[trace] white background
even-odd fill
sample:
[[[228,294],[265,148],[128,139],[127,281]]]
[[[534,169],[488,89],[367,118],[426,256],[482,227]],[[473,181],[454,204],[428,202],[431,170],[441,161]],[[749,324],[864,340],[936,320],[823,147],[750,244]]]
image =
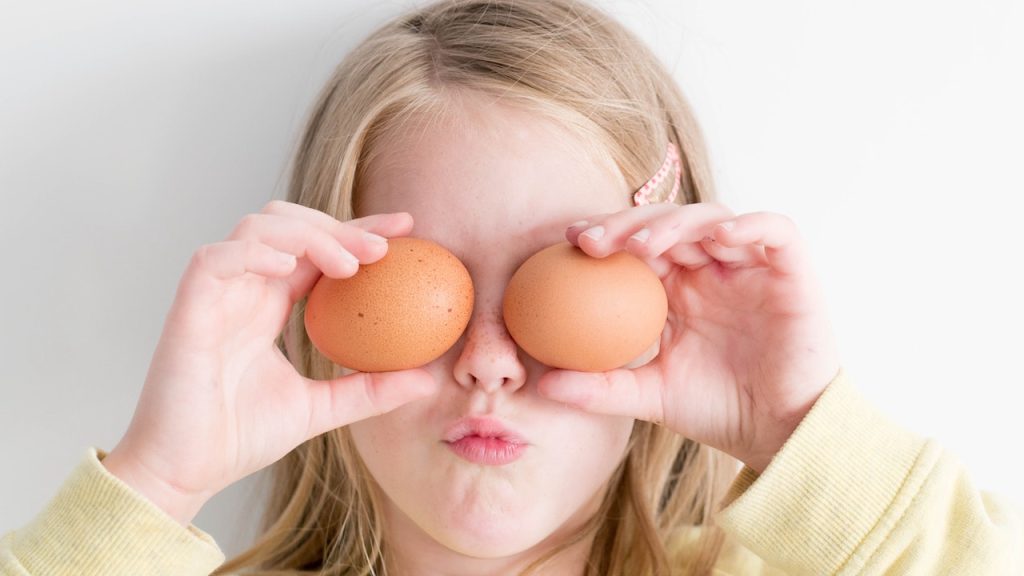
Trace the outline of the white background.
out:
[[[889,416],[915,432],[937,438],[967,464],[977,484],[1022,502],[1020,444],[1024,431],[1021,402],[1024,319],[1020,215],[1024,145],[1024,3],[1013,1],[730,1],[620,0],[601,4],[643,34],[680,80],[705,130],[721,198],[738,212],[769,210],[789,214],[802,228],[827,291],[844,363],[866,395]],[[3,246],[0,348],[0,534],[27,522],[42,508],[90,445],[112,449],[128,424],[180,274],[196,247],[224,238],[243,215],[284,194],[288,160],[314,95],[340,57],[375,26],[413,2],[294,1],[162,2],[48,0],[2,4],[0,23],[0,235]],[[251,538],[259,502],[257,475],[216,496],[195,521],[232,555]]]

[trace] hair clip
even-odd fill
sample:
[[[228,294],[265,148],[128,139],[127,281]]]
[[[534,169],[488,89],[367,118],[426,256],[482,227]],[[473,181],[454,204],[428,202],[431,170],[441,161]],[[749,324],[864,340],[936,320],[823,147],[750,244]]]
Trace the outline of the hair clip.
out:
[[[671,170],[674,175],[674,181],[672,190],[665,202],[674,202],[681,186],[680,180],[681,170],[681,163],[676,147],[672,142],[668,142],[665,160],[657,172],[638,190],[633,195],[634,204],[638,206],[650,204],[650,196],[659,186]]]

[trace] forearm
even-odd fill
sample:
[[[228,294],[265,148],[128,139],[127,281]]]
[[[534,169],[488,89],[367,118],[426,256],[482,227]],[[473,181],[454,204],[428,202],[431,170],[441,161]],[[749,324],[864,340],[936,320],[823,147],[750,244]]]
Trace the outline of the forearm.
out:
[[[224,556],[214,540],[207,534],[191,526],[184,528],[176,521],[110,473],[101,464],[97,453],[90,450],[45,509],[29,524],[4,536],[0,544],[0,574],[7,576],[45,575],[49,576],[134,575],[207,575],[224,561]]]
[[[907,573],[986,574],[1016,573],[1024,566],[1021,513],[974,488],[961,464],[935,444],[914,436],[883,418],[844,380],[829,389],[761,476],[747,468],[736,483],[733,502],[718,516],[722,526],[756,554],[794,574],[900,574]]]

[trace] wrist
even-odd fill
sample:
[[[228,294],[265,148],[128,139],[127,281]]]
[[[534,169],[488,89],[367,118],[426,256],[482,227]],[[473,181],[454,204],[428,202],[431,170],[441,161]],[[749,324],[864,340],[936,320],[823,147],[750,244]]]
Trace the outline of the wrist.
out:
[[[786,434],[784,438],[773,441],[741,455],[736,455],[736,458],[749,468],[753,470],[759,474],[763,473],[778,452],[779,452],[793,430],[790,430],[790,434]]]
[[[779,452],[795,431],[798,426],[810,410],[810,404],[804,409],[789,415],[784,419],[774,418],[755,427],[762,432],[759,438],[740,454],[733,455],[739,460],[759,474],[763,473],[775,456]]]
[[[839,367],[829,370],[833,375],[827,379],[816,379],[817,385],[797,387],[798,392],[769,404],[770,409],[757,411],[753,422],[748,428],[757,434],[746,446],[742,454],[732,454],[738,459],[759,474],[763,473],[775,456],[788,441],[811,411],[829,385],[840,376],[841,371]]]
[[[137,461],[120,453],[116,449],[101,460],[101,464],[113,475],[166,513],[184,527],[188,526],[208,499],[207,497],[186,493],[176,488],[169,482],[157,476]]]

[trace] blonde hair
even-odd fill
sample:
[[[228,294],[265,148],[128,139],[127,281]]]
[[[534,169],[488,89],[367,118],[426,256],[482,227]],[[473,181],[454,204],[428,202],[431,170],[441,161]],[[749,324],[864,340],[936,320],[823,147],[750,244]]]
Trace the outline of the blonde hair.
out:
[[[411,119],[446,113],[454,93],[465,90],[489,94],[542,113],[577,131],[614,161],[631,190],[640,187],[661,164],[669,141],[677,146],[682,162],[679,204],[713,200],[713,189],[701,133],[688,104],[672,78],[643,43],[615,21],[590,6],[569,0],[451,0],[435,3],[391,21],[372,34],[342,61],[316,102],[294,160],[288,199],[347,221],[358,211],[360,182],[379,151],[375,144]],[[611,478],[601,509],[574,541],[594,537],[586,574],[615,575],[709,573],[721,547],[722,535],[711,523],[715,508],[736,471],[734,460],[649,422],[636,422],[627,454]],[[226,563],[216,573],[363,575],[386,573],[387,545],[382,536],[378,489],[356,452],[346,427],[304,442],[271,468],[272,486],[261,535],[251,548]],[[334,378],[334,365],[312,346],[303,328],[304,301],[298,302],[278,343],[299,372],[314,379]],[[696,528],[701,536],[683,557],[670,557],[669,541]],[[653,198],[663,197],[672,187],[669,177]],[[541,567],[556,551],[530,568]]]

